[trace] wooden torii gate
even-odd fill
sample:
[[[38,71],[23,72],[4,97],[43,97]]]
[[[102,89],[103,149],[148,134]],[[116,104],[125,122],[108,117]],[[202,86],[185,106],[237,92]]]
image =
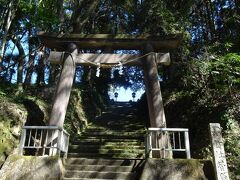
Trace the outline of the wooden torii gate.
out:
[[[100,63],[104,65],[117,65],[123,59],[125,65],[133,65],[140,66],[144,69],[144,74],[150,121],[150,127],[166,127],[166,122],[163,105],[160,84],[158,78],[158,72],[157,65],[160,64],[170,65],[170,56],[168,52],[169,50],[177,48],[181,41],[183,35],[177,34],[178,35],[161,36],[143,35],[139,36],[129,35],[121,35],[99,34],[88,35],[78,34],[57,34],[40,32],[38,35],[44,45],[52,49],[59,50],[57,51],[52,51],[48,59],[53,63],[59,63],[63,64],[61,73],[57,88],[50,118],[49,125],[53,125],[63,127],[66,112],[75,73],[75,65],[77,64],[90,66],[89,65]],[[107,53],[103,54],[83,53],[79,53],[79,50],[100,50],[98,49],[123,50],[139,50],[145,53],[141,55],[133,54],[115,54]],[[156,53],[160,51],[166,53]]]

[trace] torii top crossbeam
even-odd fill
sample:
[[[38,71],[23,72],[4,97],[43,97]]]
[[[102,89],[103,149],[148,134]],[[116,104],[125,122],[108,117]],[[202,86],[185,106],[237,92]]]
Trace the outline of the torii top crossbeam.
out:
[[[164,51],[177,48],[182,40],[182,34],[175,34],[163,36],[153,35],[148,34],[138,35],[133,35],[119,34],[115,35],[109,34],[88,34],[90,35],[82,34],[62,34],[52,33],[38,32],[38,36],[41,40],[47,47],[61,51],[66,50],[68,43],[75,43],[79,49],[102,49],[111,48],[111,50],[144,50],[147,44],[151,44],[151,45],[156,52],[160,51]]]

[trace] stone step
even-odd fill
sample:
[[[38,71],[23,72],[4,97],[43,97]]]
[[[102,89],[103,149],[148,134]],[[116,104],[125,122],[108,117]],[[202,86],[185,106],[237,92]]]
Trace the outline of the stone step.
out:
[[[124,132],[130,133],[141,132],[145,132],[146,130],[145,126],[144,128],[134,129],[116,129],[112,130],[111,128],[100,127],[96,127],[90,126],[88,127],[85,129],[84,128],[84,132],[115,132],[119,133]],[[143,126],[142,124],[141,126]]]
[[[101,122],[104,126],[100,127],[102,126],[90,126],[86,128],[89,130],[109,130],[126,131],[135,131],[145,129],[147,128],[142,124],[136,123],[128,124],[128,122],[126,122],[115,124],[111,121],[110,121],[104,124],[103,123],[105,122]],[[113,126],[110,125],[115,125]]]
[[[66,165],[65,168],[65,170],[70,170],[87,171],[98,171],[105,172],[103,171],[112,172],[130,172],[134,169],[133,168],[132,166],[118,166],[108,165],[110,166],[102,165]]]
[[[67,171],[69,170],[65,171],[64,176],[66,178],[88,178],[95,179],[93,178],[104,179],[102,178],[109,179],[113,179],[117,178],[126,179],[134,179],[135,175],[134,173],[130,172],[107,172],[89,171]]]
[[[91,140],[83,140],[79,141],[80,140],[69,143],[72,145],[77,145],[81,146],[88,145],[105,146],[107,145],[112,146],[120,146],[124,145],[125,147],[128,146],[143,146],[144,144],[144,142],[142,141],[121,141],[123,142],[117,141],[107,141]]]
[[[131,129],[128,129],[130,126],[132,129],[132,130],[132,131],[140,129],[145,129],[145,126],[144,125],[137,122],[133,122],[133,120],[126,120],[122,119],[118,120],[112,119],[99,119],[99,120],[95,122],[99,126],[101,126],[106,129],[122,130],[126,129],[127,130],[131,130]],[[93,126],[91,127],[95,128],[98,126]],[[115,129],[115,127],[117,127],[120,129]]]
[[[142,132],[136,131],[106,131],[100,130],[102,131],[86,131],[82,133],[81,132],[81,136],[88,136],[86,135],[93,136],[101,136],[105,135],[118,136],[134,136],[132,137],[139,136],[143,136],[145,135],[145,131],[140,131]]]
[[[89,179],[93,180],[91,179],[96,180],[114,180],[112,179],[107,179],[103,178],[105,179],[100,178],[102,179],[92,178],[62,178],[62,180],[91,180]],[[114,178],[116,180],[124,180],[126,179]]]
[[[101,146],[126,146],[124,147],[133,146],[144,146],[144,142],[140,141],[135,141],[131,142],[133,141],[127,142],[123,142],[115,141],[117,142],[101,141],[93,141],[83,140],[85,141],[77,142],[76,141],[71,143],[71,145],[85,146],[86,145]]]
[[[104,123],[102,127],[100,124],[102,124],[101,120],[98,120],[94,123],[97,123],[95,124],[89,124],[86,128],[86,129],[91,130],[110,130],[125,131],[123,130],[129,131],[133,131],[137,130],[146,129],[145,125],[141,123],[137,122],[130,121],[132,122],[129,124],[125,124],[128,123],[128,122],[121,123],[121,125],[124,124],[126,126],[136,126],[132,128],[134,129],[127,129],[120,126],[119,125],[119,129],[112,129],[111,125],[110,127],[109,127],[113,122],[112,120],[108,121],[105,120],[105,124],[106,123],[105,125]],[[119,122],[118,124],[120,125]],[[97,124],[98,124],[97,126],[96,124]]]
[[[68,159],[64,160],[65,171],[63,180],[88,180],[93,179],[97,180],[124,179],[135,179],[135,172],[137,167],[142,164],[145,152],[144,147],[144,135],[146,131],[145,126],[135,119],[134,110],[131,110],[133,104],[127,103],[118,103],[107,108],[105,112],[93,122],[78,136],[72,139],[69,148]]]
[[[85,145],[83,144],[69,145],[69,151],[83,149],[144,149],[144,146],[140,145],[134,145],[123,143],[119,144],[115,143],[116,144],[85,144]]]
[[[86,134],[84,135],[80,135],[82,136],[78,137],[79,140],[84,139],[111,139],[109,140],[114,139],[124,139],[133,140],[131,139],[136,140],[143,140],[144,138],[144,136],[142,135],[113,135],[109,134],[97,135]]]
[[[90,157],[88,158],[92,157],[96,158],[100,157],[105,158],[144,158],[144,153],[68,153],[68,157]]]
[[[107,125],[106,126],[106,130],[94,129],[95,128],[91,129],[87,129],[84,131],[83,132],[89,131],[87,132],[102,131],[110,131],[125,132],[141,132],[145,130],[145,127],[141,126],[143,127],[138,127],[135,125],[130,126],[127,128],[128,127],[123,127],[123,125],[118,125],[120,126],[114,125],[115,126]]]
[[[67,158],[64,163],[66,165],[98,165],[102,165],[109,166],[109,165],[116,166],[131,166],[135,165],[135,166],[140,163],[141,163],[142,159],[135,159],[137,158],[131,159],[116,159],[96,158],[90,157],[92,158]]]
[[[124,138],[126,139],[118,138],[104,138],[98,137],[100,138],[94,137],[89,137],[87,138],[80,138],[72,140],[71,144],[77,144],[83,142],[100,142],[104,143],[109,142],[143,142],[144,140],[144,138],[138,139],[128,139]]]
[[[91,153],[108,154],[112,154],[131,153],[137,154],[141,153],[142,154],[146,151],[143,149],[137,149],[127,148],[127,147],[123,149],[119,149],[113,148],[115,149],[99,148],[101,149],[95,148],[85,148],[73,149],[69,149],[69,153]]]

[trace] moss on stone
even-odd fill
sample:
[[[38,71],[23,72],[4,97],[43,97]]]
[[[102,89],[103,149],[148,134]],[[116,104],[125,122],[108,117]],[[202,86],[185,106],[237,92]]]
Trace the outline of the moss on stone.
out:
[[[71,97],[70,98],[68,107],[65,120],[64,127],[70,134],[80,134],[83,128],[87,126],[88,122],[87,116],[83,108],[82,93],[80,90],[74,89],[73,89],[71,93]]]
[[[13,130],[11,126],[11,120],[6,117],[4,117],[0,116],[1,121],[0,122],[0,160],[4,160],[9,153],[18,145],[18,140],[12,135],[14,135]]]
[[[10,155],[0,171],[0,179],[6,180],[9,179],[24,179],[28,180],[41,179],[51,179],[51,180],[55,179],[59,179],[62,175],[63,171],[62,162],[60,158],[58,157],[40,157],[28,156]]]
[[[47,100],[52,99],[52,94],[48,93],[45,97],[41,96],[41,90],[38,90],[37,93],[29,92],[19,93],[17,94],[15,85],[6,85],[0,84],[0,146],[0,161],[4,161],[7,156],[18,146],[22,127],[26,123],[26,125],[44,125],[48,124],[51,107],[51,103],[48,103]],[[79,89],[73,89],[70,100],[68,108],[65,122],[64,126],[69,133],[73,135],[80,134],[82,130],[87,126],[88,122],[101,112],[100,104],[103,102],[92,104],[93,99],[89,98],[91,96],[88,92],[84,92]],[[94,112],[86,113],[89,109]],[[95,99],[99,99],[99,97],[92,97]],[[35,96],[31,96],[32,93]]]
[[[27,122],[33,122],[40,117],[39,112],[43,114],[41,120],[47,122],[49,117],[48,106],[44,101],[38,98],[30,96],[27,94],[21,93],[17,95],[14,88],[14,85],[9,85],[5,87],[2,85],[0,85],[0,102],[1,100],[0,107],[0,161],[4,161],[9,154],[16,148],[17,148],[19,144],[20,134],[21,136],[22,126]],[[25,105],[28,103],[31,102],[30,108]],[[38,109],[38,112],[36,112],[32,105]],[[39,124],[34,124],[37,125]]]
[[[157,179],[168,180],[172,179],[187,180],[191,180],[214,179],[214,173],[213,168],[211,162],[207,161],[200,160],[194,159],[161,159],[163,160],[157,159],[147,159],[143,169],[143,172],[140,179],[153,179],[153,180]],[[205,170],[208,169],[208,171]]]

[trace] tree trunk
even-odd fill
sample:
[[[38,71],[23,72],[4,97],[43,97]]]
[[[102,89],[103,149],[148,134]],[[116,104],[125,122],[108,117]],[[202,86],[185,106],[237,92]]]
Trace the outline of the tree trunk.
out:
[[[16,6],[14,5],[14,1],[10,1],[10,3],[8,5],[6,13],[6,16],[2,18],[5,18],[4,27],[3,25],[3,30],[4,34],[2,40],[2,44],[0,54],[0,69],[1,67],[4,54],[6,48],[7,38],[11,24],[15,16],[15,12],[16,12],[19,1],[20,0],[17,0],[16,2],[15,0]]]
[[[18,60],[17,77],[17,82],[19,90],[22,90],[23,76],[24,62],[25,56],[25,52],[23,47],[20,41],[20,39],[16,39],[15,37],[13,38],[12,39],[13,43],[15,44],[18,49],[19,53]]]
[[[235,0],[235,6],[237,14],[240,14],[240,1],[239,0]]]
[[[94,72],[93,68],[91,67],[83,67],[83,71],[82,80],[81,80],[83,85],[87,86],[91,89],[89,90],[92,90],[92,83],[91,79],[92,75]]]
[[[33,43],[31,43],[31,39],[30,38],[28,43],[29,45],[29,58],[27,71],[26,76],[24,83],[25,86],[27,86],[31,84],[31,80],[34,68],[34,61],[35,55],[33,54],[35,54],[33,50]],[[31,30],[29,30],[29,35],[31,34]]]
[[[214,23],[214,22],[212,18],[212,12],[210,11],[211,9],[211,1],[207,0],[204,1],[204,2],[206,9],[206,22],[207,20],[206,24],[208,25],[207,30],[208,28],[208,32],[210,36],[210,38],[209,36],[210,42],[214,37],[215,30]]]
[[[32,76],[34,68],[34,57],[36,56],[29,54],[29,58],[27,71],[24,83],[24,85],[29,86],[31,83]]]
[[[45,66],[44,64],[45,56],[45,49],[43,49],[43,51],[44,53],[40,55],[39,60],[37,67],[37,80],[36,82],[37,86],[42,87],[40,86],[44,86],[45,82],[45,68],[44,70]]]
[[[64,11],[63,6],[64,0],[58,0],[57,3],[57,12],[58,18],[60,22],[59,27],[60,25],[60,32],[62,29],[62,25],[64,22]]]
[[[50,64],[49,71],[49,78],[48,83],[51,85],[56,85],[57,83],[58,78],[59,78],[60,71],[59,69],[61,68],[57,68],[61,65]]]
[[[99,0],[95,0],[90,3],[88,3],[85,1],[81,1],[81,2],[76,9],[72,17],[72,21],[73,31],[74,33],[78,33],[83,32],[84,29],[87,23],[89,23],[90,17],[91,19],[91,14],[96,11],[96,7],[97,8],[99,4]],[[81,12],[83,8],[86,8],[86,12],[85,10],[84,13],[81,13]],[[87,5],[89,7],[83,7],[85,4],[85,6]],[[84,2],[86,3],[83,3]]]
[[[57,3],[57,14],[60,21],[60,22],[64,22],[64,11],[63,6],[64,0],[58,0]]]

